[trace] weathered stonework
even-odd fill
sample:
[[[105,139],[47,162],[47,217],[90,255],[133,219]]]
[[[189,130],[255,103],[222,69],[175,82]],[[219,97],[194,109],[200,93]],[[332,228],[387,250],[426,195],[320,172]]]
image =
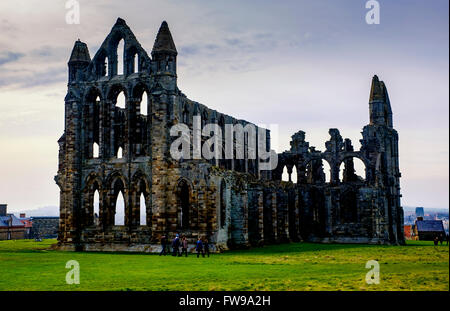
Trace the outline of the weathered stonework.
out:
[[[56,238],[58,234],[58,230],[59,218],[50,216],[36,216],[31,218],[33,225],[31,231],[31,237],[36,238]]]
[[[60,224],[57,249],[96,251],[159,251],[158,243],[161,235],[178,233],[186,235],[192,247],[198,236],[209,237],[213,250],[218,250],[300,240],[324,242],[403,243],[403,211],[400,204],[398,153],[398,136],[392,125],[392,114],[386,87],[377,77],[373,78],[369,103],[370,123],[364,127],[361,151],[354,151],[350,141],[341,137],[337,129],[330,129],[330,138],[323,153],[317,150],[305,141],[305,133],[300,131],[292,136],[291,150],[279,154],[278,165],[274,171],[261,171],[257,160],[226,160],[222,159],[202,160],[175,160],[170,156],[169,147],[177,137],[170,136],[169,130],[174,124],[185,123],[192,129],[193,116],[200,115],[204,123],[216,123],[223,128],[225,124],[249,124],[188,99],[177,87],[176,61],[177,51],[167,24],[163,22],[159,31],[150,57],[138,42],[124,20],[119,19],[91,61],[86,43],[76,42],[69,61],[69,76],[68,91],[65,100],[65,132],[59,140],[59,169],[55,179],[60,189]],[[116,201],[121,191],[125,201],[125,225],[115,225]],[[117,45],[124,39],[124,73],[117,75]],[[366,175],[363,179],[354,173],[353,161],[355,157],[361,159],[366,167]],[[295,166],[297,174],[297,183],[280,181],[285,165],[290,176]],[[146,225],[140,225],[140,195],[145,197]],[[94,217],[93,197],[97,190],[99,194],[100,205],[98,218]],[[326,181],[321,161],[327,161],[331,168],[331,181]],[[126,106],[122,109],[116,105],[119,92],[125,93]],[[140,112],[140,107],[144,92],[147,96],[147,116]],[[344,180],[339,180],[340,163],[344,164]],[[94,145],[99,145],[99,157],[94,157]],[[119,149],[123,150],[123,158],[118,157]]]

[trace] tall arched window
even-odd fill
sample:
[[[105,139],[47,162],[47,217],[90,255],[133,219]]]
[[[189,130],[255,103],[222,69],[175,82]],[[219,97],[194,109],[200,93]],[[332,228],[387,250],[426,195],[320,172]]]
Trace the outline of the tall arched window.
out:
[[[90,107],[91,114],[92,112],[92,117],[89,126],[88,131],[92,131],[92,136],[90,135],[89,139],[92,144],[92,157],[95,158],[99,158],[100,154],[99,146],[101,133],[100,124],[100,110],[101,103],[100,96],[95,96],[94,94],[95,98],[92,102],[92,107]]]
[[[109,74],[109,64],[108,57],[106,57],[105,60],[104,65],[102,71],[102,76],[108,76]]]
[[[144,193],[141,193],[140,198],[140,225],[145,226],[147,225],[146,216],[146,202],[145,198]]]
[[[181,229],[187,229],[189,228],[190,214],[190,188],[186,181],[184,180],[183,180],[179,183],[178,188],[178,199],[179,205],[178,224]]]
[[[125,40],[121,39],[118,44],[117,51],[117,75],[123,75],[124,73],[124,41]]]
[[[99,224],[99,219],[100,215],[99,210],[100,201],[99,198],[99,194],[98,190],[95,190],[93,200],[93,222],[95,226],[98,226]]]
[[[125,109],[126,105],[126,98],[124,94],[124,92],[120,92],[117,97],[116,102],[116,107],[118,107],[122,109]]]
[[[331,168],[327,160],[322,160],[323,167],[323,171],[325,175],[325,181],[326,183],[330,183],[331,181]]]
[[[134,69],[133,71],[134,73],[138,73],[139,71],[139,58],[137,52],[134,56],[134,62],[133,60],[134,65]]]
[[[291,177],[291,181],[294,183],[297,183],[297,170],[295,164],[292,169]]]
[[[140,105],[140,113],[143,115],[148,115],[148,97],[146,92],[144,90],[144,93],[143,93]]]
[[[93,144],[93,158],[98,158],[99,156],[99,146],[95,141]]]
[[[114,222],[114,225],[124,225],[125,223],[125,202],[122,190],[120,190],[117,196],[116,203],[116,210]]]
[[[122,147],[119,147],[117,153],[117,158],[119,159],[123,158],[123,151]]]
[[[282,181],[289,181],[289,176],[288,171],[286,166],[284,166],[282,174]]]

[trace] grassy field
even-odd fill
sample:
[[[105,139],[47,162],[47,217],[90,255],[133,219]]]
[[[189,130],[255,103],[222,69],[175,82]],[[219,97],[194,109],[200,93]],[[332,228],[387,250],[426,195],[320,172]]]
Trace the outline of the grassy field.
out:
[[[435,246],[430,242],[411,241],[405,246],[386,246],[297,243],[269,246],[247,250],[226,252],[221,254],[212,254],[210,258],[197,258],[192,255],[187,258],[178,258],[170,256],[162,257],[153,254],[105,253],[80,253],[47,250],[56,240],[46,240],[40,243],[30,240],[0,241],[0,290],[175,290],[340,290],[449,290],[449,246]],[[380,285],[367,285],[364,277],[368,271],[365,267],[367,260],[377,260],[380,265]],[[80,285],[67,285],[65,279],[68,271],[65,267],[67,260],[77,260],[80,265]]]

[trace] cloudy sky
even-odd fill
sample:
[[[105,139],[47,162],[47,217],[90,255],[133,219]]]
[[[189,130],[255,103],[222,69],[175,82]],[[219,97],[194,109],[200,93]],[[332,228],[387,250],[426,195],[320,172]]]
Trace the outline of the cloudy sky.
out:
[[[394,126],[400,134],[400,160],[403,205],[448,208],[449,196],[449,110],[449,65],[448,0],[404,0],[392,1],[380,0],[380,25],[368,25],[365,21],[365,0],[252,1],[248,0],[127,0],[80,0],[80,25],[66,24],[66,0],[1,0],[0,5],[0,203],[8,203],[10,211],[28,210],[44,206],[57,206],[59,194],[53,178],[57,170],[58,139],[63,132],[63,111],[67,80],[67,61],[74,43],[78,38],[87,43],[92,57],[119,16],[125,20],[149,54],[157,31],[163,19],[168,22],[178,50],[179,87],[188,97],[225,113],[260,124],[279,124],[276,151],[288,149],[291,134],[301,129],[307,132],[307,140],[322,151],[331,127],[339,128],[343,137],[351,138],[356,148],[360,147],[361,129],[368,121],[368,101],[371,77],[376,73],[387,85],[394,115]]]

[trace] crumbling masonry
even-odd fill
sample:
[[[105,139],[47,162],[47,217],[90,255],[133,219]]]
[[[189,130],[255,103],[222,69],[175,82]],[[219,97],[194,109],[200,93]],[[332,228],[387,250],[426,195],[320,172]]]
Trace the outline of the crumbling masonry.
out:
[[[150,57],[138,42],[125,21],[119,18],[91,61],[87,44],[78,40],[75,44],[68,65],[69,69],[68,90],[65,100],[65,132],[59,140],[59,169],[55,179],[60,189],[60,224],[57,249],[96,251],[157,251],[161,234],[185,234],[192,245],[199,236],[206,236],[216,250],[301,240],[321,242],[403,244],[403,212],[400,202],[398,135],[393,127],[391,106],[385,84],[374,75],[369,100],[370,123],[363,128],[360,151],[354,150],[350,140],[342,138],[337,129],[330,129],[330,140],[325,143],[326,150],[322,152],[310,147],[302,130],[292,136],[291,149],[278,155],[278,167],[272,171],[261,171],[259,161],[251,159],[174,160],[169,153],[170,144],[177,138],[169,135],[170,128],[177,123],[186,123],[191,129],[193,116],[200,115],[205,123],[244,125],[249,123],[218,112],[187,98],[177,87],[177,51],[167,24],[163,22],[157,35]],[[123,194],[125,209],[123,225],[115,223],[116,203],[119,193]],[[118,71],[118,42],[124,41],[123,73]],[[365,165],[365,176],[356,176],[353,159],[360,159]],[[285,166],[290,177],[296,171],[297,183],[280,181]],[[122,91],[127,101],[124,108],[117,105],[117,97]],[[331,179],[325,180],[323,163],[329,163]],[[94,212],[94,192],[99,196],[98,214]],[[145,208],[141,204],[141,196],[145,197]],[[267,141],[270,145],[270,132],[264,129],[268,135]]]

